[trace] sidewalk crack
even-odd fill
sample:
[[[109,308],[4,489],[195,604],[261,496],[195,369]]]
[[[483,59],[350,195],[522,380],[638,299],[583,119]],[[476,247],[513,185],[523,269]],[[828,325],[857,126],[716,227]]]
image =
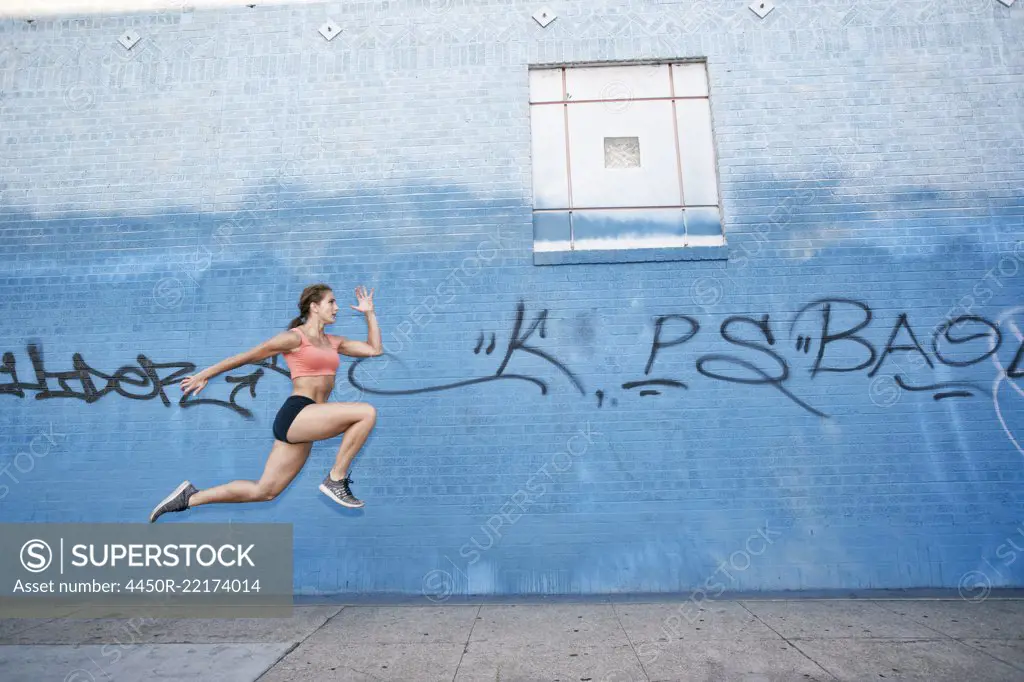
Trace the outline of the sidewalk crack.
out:
[[[335,613],[330,616],[319,626],[304,637],[296,641],[264,670],[260,675],[255,678],[253,682],[257,682],[270,672],[279,663],[309,638],[318,632],[345,609],[344,604]]]
[[[838,677],[830,672],[814,659],[801,649],[795,644],[772,627],[755,613],[748,608],[744,602],[738,601],[736,603],[749,613],[749,614],[779,637],[825,673],[830,679],[838,679]]]
[[[907,614],[901,613],[883,604],[883,599],[871,602],[881,608],[897,615],[907,618],[917,624],[945,637],[986,655],[996,660],[1017,670],[1024,670],[1024,667],[1009,661],[1005,660],[986,650],[980,648],[969,643],[963,639],[955,637],[915,618]],[[993,638],[974,638],[977,639],[995,639]]]
[[[472,633],[479,618],[483,605],[482,603],[478,605],[477,611],[474,617],[473,623],[467,636],[467,640],[466,641],[454,674],[451,682],[455,682],[464,657],[468,650],[469,643],[472,637]]]
[[[612,611],[624,635],[640,666],[646,680],[650,682],[650,676],[636,651],[634,644],[625,629],[615,607],[615,603],[611,603]]]

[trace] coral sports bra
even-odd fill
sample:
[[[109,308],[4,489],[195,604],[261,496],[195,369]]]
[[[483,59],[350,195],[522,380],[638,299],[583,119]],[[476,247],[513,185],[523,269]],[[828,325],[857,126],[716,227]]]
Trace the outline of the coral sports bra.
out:
[[[321,376],[334,375],[340,364],[338,349],[343,337],[326,334],[334,350],[325,349],[311,344],[305,334],[298,328],[294,328],[290,331],[298,332],[301,339],[300,347],[294,350],[282,353],[291,375],[292,379],[307,376]]]

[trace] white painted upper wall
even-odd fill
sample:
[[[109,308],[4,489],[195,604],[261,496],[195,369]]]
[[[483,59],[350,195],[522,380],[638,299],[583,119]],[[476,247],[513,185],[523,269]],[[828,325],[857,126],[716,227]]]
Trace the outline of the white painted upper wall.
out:
[[[274,0],[270,1],[248,0],[46,0],[42,2],[38,0],[0,0],[0,18],[37,18],[57,16],[71,16],[89,14],[151,13],[161,11],[185,11],[191,9],[199,9],[241,6],[252,4],[271,6],[322,3],[322,0]]]

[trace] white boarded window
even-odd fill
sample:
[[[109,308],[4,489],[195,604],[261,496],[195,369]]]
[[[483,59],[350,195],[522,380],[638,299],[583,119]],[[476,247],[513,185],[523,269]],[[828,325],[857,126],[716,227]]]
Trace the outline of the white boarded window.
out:
[[[535,254],[576,251],[623,251],[639,249],[693,249],[724,246],[706,65],[704,61],[658,64],[544,68],[530,70],[530,95],[533,167]]]

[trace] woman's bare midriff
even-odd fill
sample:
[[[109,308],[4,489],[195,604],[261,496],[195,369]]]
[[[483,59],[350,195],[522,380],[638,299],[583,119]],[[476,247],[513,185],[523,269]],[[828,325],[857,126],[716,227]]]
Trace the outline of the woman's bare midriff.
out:
[[[293,391],[292,395],[298,395],[310,398],[318,403],[326,403],[334,387],[335,379],[335,375],[326,375],[324,376],[313,376],[301,377],[293,379]]]

